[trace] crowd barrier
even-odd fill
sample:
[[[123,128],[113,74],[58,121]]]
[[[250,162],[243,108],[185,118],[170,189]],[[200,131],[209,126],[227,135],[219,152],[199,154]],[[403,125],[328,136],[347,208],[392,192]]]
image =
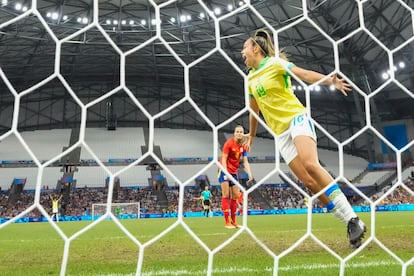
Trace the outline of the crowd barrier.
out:
[[[307,208],[301,208],[299,209],[271,210],[248,210],[248,215],[271,215],[294,214],[305,214],[309,211]],[[399,205],[384,205],[376,206],[376,212],[384,212],[407,211],[414,211],[414,204],[403,204]],[[144,213],[140,214],[140,219],[153,218],[175,218],[179,215],[176,213]],[[97,215],[93,218],[89,214],[84,216],[60,216],[58,221],[90,221],[93,219],[98,219]],[[24,217],[19,219],[14,222],[18,223],[39,222],[47,222],[47,218],[43,217]],[[371,212],[371,206],[354,206],[353,208],[355,212]],[[203,217],[204,215],[202,211],[200,212],[184,212],[183,217]],[[119,216],[119,219],[137,219],[137,214],[123,214]],[[311,210],[314,213],[325,213],[327,212],[326,208],[315,208]],[[219,211],[213,212],[213,216],[223,216],[223,212]],[[0,224],[1,224],[9,220],[9,218],[0,218]]]

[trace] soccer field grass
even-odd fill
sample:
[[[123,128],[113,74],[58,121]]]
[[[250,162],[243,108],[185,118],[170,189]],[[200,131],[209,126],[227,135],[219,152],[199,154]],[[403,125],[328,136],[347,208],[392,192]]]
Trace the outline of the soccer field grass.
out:
[[[65,242],[49,223],[19,223],[6,226],[0,230],[0,275],[58,275],[60,272]],[[139,254],[139,247],[112,221],[106,219],[75,239],[70,244],[66,275],[135,275]],[[223,217],[203,218],[184,218],[184,222],[210,250],[216,249],[224,242],[236,234],[235,239],[216,253],[213,259],[213,275],[273,275],[274,259],[254,239],[248,231],[235,229],[225,229]],[[169,232],[145,248],[141,275],[206,275],[208,264],[208,253],[187,231],[182,225],[178,225]],[[249,216],[247,225],[257,239],[276,255],[283,253],[306,233],[307,215],[270,215],[268,216]],[[340,261],[309,237],[295,249],[280,259],[278,275],[340,275]],[[414,257],[414,212],[409,212],[376,213],[376,238],[405,263]],[[402,266],[375,241],[371,241],[366,247],[349,261],[345,269],[345,275],[402,275]],[[328,214],[313,214],[312,231],[317,239],[323,242],[340,257],[344,258],[355,251],[348,249],[345,226]],[[121,223],[142,245],[150,241],[177,221],[177,219],[161,219],[122,220]],[[61,222],[57,225],[69,238],[92,222],[85,222]],[[369,227],[368,238],[371,230],[370,214],[359,214]],[[405,275],[414,275],[414,265],[409,265]]]

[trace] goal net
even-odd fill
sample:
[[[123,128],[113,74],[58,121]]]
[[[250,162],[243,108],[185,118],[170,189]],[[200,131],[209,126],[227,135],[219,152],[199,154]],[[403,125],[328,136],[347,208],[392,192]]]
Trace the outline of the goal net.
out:
[[[373,268],[389,266],[383,260],[389,259],[398,266],[399,276],[413,272],[414,260],[412,252],[392,252],[392,246],[386,245],[388,235],[376,235],[390,226],[376,219],[379,204],[398,187],[408,188],[403,184],[404,152],[414,149],[412,135],[402,148],[396,148],[384,136],[380,119],[391,115],[396,109],[386,113],[374,103],[379,97],[396,101],[395,91],[412,101],[412,77],[397,66],[401,56],[412,56],[414,14],[413,1],[356,1],[301,0],[279,1],[251,0],[229,1],[178,0],[118,1],[78,1],[91,4],[89,10],[81,12],[77,6],[67,9],[71,1],[65,1],[65,5],[54,7],[44,0],[14,2],[3,0],[0,9],[1,46],[8,50],[1,53],[0,76],[1,103],[11,103],[7,109],[2,109],[1,124],[7,133],[0,136],[0,147],[7,137],[15,136],[16,143],[10,151],[13,158],[22,148],[30,160],[17,160],[18,164],[33,163],[38,171],[33,177],[35,184],[35,198],[25,210],[11,213],[12,219],[0,224],[2,230],[36,209],[49,219],[41,194],[49,168],[67,156],[77,156],[79,147],[112,178],[126,175],[149,157],[157,161],[179,187],[177,195],[177,218],[171,219],[171,225],[159,233],[144,233],[155,235],[146,243],[120,223],[116,225],[139,248],[138,261],[134,254],[135,275],[167,275],[257,274],[279,274],[335,275],[349,275],[363,266],[373,266],[362,273],[375,274]],[[207,151],[215,155],[209,165],[218,165],[219,139],[226,127],[257,113],[249,105],[248,77],[245,73],[246,58],[239,53],[245,42],[258,28],[269,29],[279,52],[279,41],[288,48],[298,48],[290,56],[290,61],[306,65],[316,64],[331,77],[337,73],[352,85],[356,114],[346,108],[340,94],[319,87],[326,79],[310,85],[293,76],[294,83],[305,102],[310,117],[317,119],[327,118],[325,124],[314,121],[317,131],[323,133],[328,145],[337,149],[338,157],[332,162],[339,181],[367,203],[370,230],[362,246],[352,252],[346,247],[336,248],[336,237],[327,240],[322,233],[332,232],[333,224],[326,225],[324,230],[317,231],[318,219],[309,207],[302,222],[303,228],[264,232],[247,214],[242,216],[243,228],[224,236],[221,223],[207,238],[184,220],[185,189],[189,183],[169,164],[157,156],[154,145],[164,138],[173,141],[170,128],[165,136],[155,134],[156,126],[188,127],[193,120],[198,131],[202,122],[213,131],[214,141]],[[100,124],[99,118],[110,118],[96,111],[116,100],[115,94],[126,102],[119,102],[118,115],[128,125],[143,125],[147,153],[140,157],[132,150],[121,157],[129,165],[119,170],[107,166],[112,155],[99,143],[91,144],[92,134],[85,135],[86,126]],[[344,155],[349,146],[363,152],[377,144],[379,148],[386,143],[388,153],[395,162],[398,183],[378,198],[369,198],[348,180]],[[77,238],[97,224],[99,218],[110,212],[119,219],[140,219],[140,202],[112,203],[114,187],[113,180],[108,186],[106,198],[91,206],[92,223],[70,237],[51,220],[47,221],[64,241],[60,275],[77,274],[73,269],[80,267],[74,260],[72,246]],[[37,119],[39,126],[72,126],[80,131],[77,142],[66,149],[67,142],[60,144],[58,152],[65,146],[65,152],[43,162],[34,150],[40,144],[19,133],[30,128]],[[171,242],[186,255],[178,260],[184,262],[191,257],[178,242],[166,235],[182,227],[192,243],[202,249],[202,261],[192,268],[186,263],[175,264],[159,255],[153,259],[149,252],[156,252],[152,245],[162,243],[163,253],[175,257],[177,253],[164,246]],[[265,171],[257,183],[245,189],[244,207],[250,195],[275,174],[284,175],[279,157],[280,137],[272,132],[259,116],[259,127],[271,138],[272,145],[264,153],[276,156],[268,161],[272,168]],[[188,153],[193,146],[200,154],[200,147],[175,138],[180,144],[173,157],[187,161],[199,160]],[[249,246],[244,240],[254,242],[250,256],[267,255],[258,262],[239,257],[238,244]],[[147,209],[146,198],[156,205],[155,195],[142,189],[139,199]],[[393,10],[400,12],[394,15],[371,20],[368,15]],[[51,99],[56,105],[45,106],[40,100],[47,94],[54,95]],[[91,254],[95,268],[120,267],[98,263],[95,255]],[[105,10],[111,5],[124,13],[118,17]],[[259,97],[266,96],[265,87],[257,85]],[[163,147],[163,156],[168,149],[176,150],[171,142]],[[387,256],[374,263],[376,251]],[[234,268],[223,255],[232,253]],[[398,25],[410,26],[403,32],[395,32]],[[386,37],[398,37],[393,44],[384,42]],[[384,68],[383,82],[374,76]],[[295,237],[284,239],[286,232],[299,233]],[[300,194],[301,188],[291,181],[294,191]],[[413,128],[412,116],[407,113],[411,133]],[[39,260],[33,257],[33,263],[19,267],[33,267]],[[317,103],[326,108],[326,113],[319,113]],[[27,54],[20,59],[21,64],[15,59],[19,52]],[[5,250],[2,259],[8,255],[15,246]],[[355,263],[357,257],[365,258],[366,262]],[[21,85],[22,75],[29,75],[25,83]],[[210,168],[200,167],[198,173],[204,173]],[[272,225],[284,225],[278,221],[269,220]],[[115,141],[108,132],[104,138],[108,140]],[[371,90],[370,78],[377,84]],[[391,20],[404,19],[390,26]],[[151,95],[161,98],[158,102],[151,99]],[[90,17],[71,17],[83,13]],[[7,95],[12,95],[12,100],[2,100]],[[199,140],[205,145],[207,140],[202,136]],[[129,164],[130,152],[135,162]],[[36,105],[41,109],[35,118]],[[58,117],[72,119],[59,122]],[[7,148],[0,151],[3,159]],[[266,233],[278,234],[274,239]],[[128,140],[123,137],[116,145]],[[47,65],[48,57],[55,61]],[[107,81],[107,76],[112,76],[113,82]],[[63,106],[73,106],[61,112]],[[48,52],[41,60],[39,54]],[[41,36],[33,32],[41,29]],[[305,61],[301,53],[308,53]],[[231,97],[222,98],[229,91]],[[220,110],[217,103],[224,103]],[[31,76],[38,71],[37,78]],[[130,140],[137,140],[137,134]]]
[[[111,206],[111,211],[114,215],[120,219],[139,219],[140,217],[140,203],[138,202],[133,202],[129,203],[112,203]],[[94,203],[96,204],[92,204],[92,220],[96,220],[97,219],[106,213],[107,209],[107,204],[103,203]]]

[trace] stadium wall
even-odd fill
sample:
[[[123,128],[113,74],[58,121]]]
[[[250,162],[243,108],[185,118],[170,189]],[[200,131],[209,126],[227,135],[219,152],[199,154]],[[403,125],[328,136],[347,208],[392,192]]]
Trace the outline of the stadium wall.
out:
[[[271,210],[248,210],[248,215],[272,215],[295,214],[307,214],[308,210],[307,208],[301,208],[299,209]],[[414,211],[414,204],[402,204],[398,205],[384,205],[376,206],[375,212],[391,212],[410,211]],[[177,218],[177,213],[141,213],[140,218]],[[83,216],[60,216],[58,221],[92,221],[92,216],[88,215]],[[47,218],[43,217],[24,217],[19,219],[14,222],[18,223],[41,222],[47,222]],[[371,212],[371,206],[354,206],[353,208],[355,212]],[[184,212],[183,215],[185,217],[204,217],[203,212]],[[120,219],[136,219],[138,215],[129,214],[121,215]],[[311,213],[327,213],[326,208],[314,208]],[[219,212],[213,212],[213,216],[223,216],[223,214],[220,210]],[[8,218],[0,218],[0,224],[1,224],[9,220]]]

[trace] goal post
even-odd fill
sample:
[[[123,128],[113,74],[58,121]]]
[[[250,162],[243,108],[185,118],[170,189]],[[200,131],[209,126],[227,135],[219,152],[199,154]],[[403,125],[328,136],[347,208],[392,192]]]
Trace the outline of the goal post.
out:
[[[140,217],[141,212],[140,207],[140,203],[138,202],[132,202],[128,203],[112,203],[111,206],[111,211],[116,217],[124,219],[139,219]],[[98,219],[98,218],[106,213],[107,205],[106,203],[96,203],[92,204],[92,220]]]

